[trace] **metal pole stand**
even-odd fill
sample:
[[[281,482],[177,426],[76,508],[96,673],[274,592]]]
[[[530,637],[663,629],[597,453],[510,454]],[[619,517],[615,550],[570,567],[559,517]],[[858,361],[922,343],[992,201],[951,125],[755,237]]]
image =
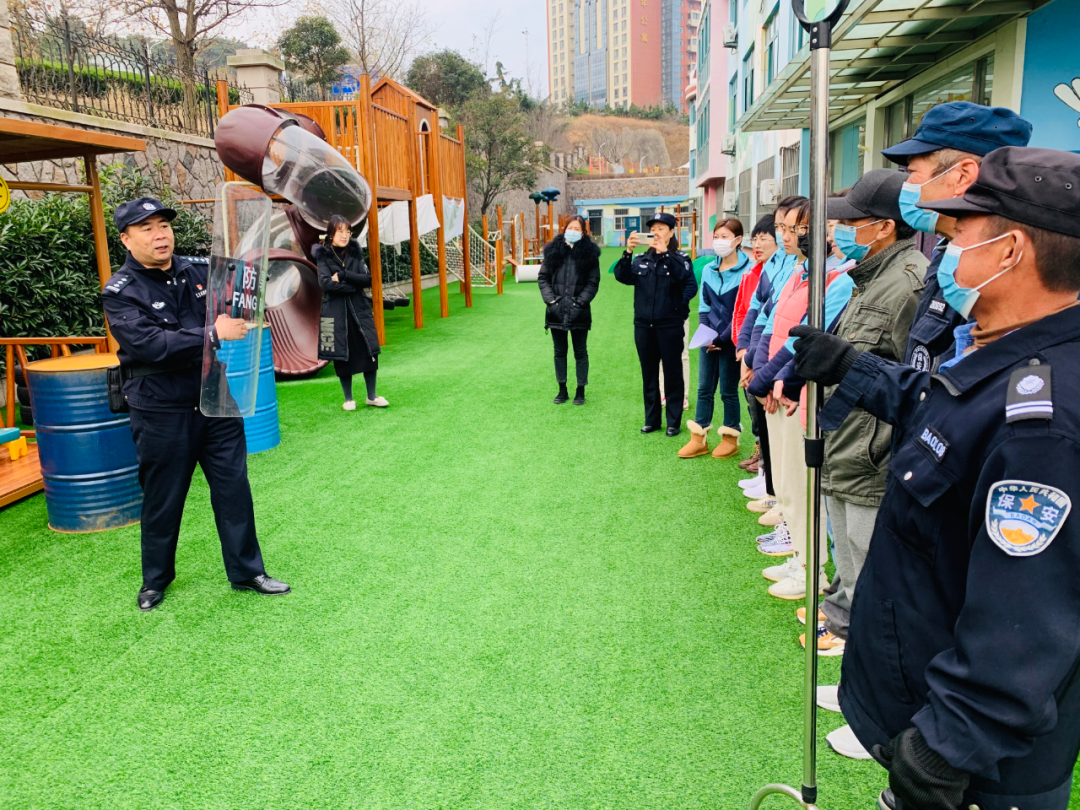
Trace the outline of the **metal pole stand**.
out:
[[[817,810],[818,791],[816,782],[817,722],[816,694],[818,665],[817,635],[819,551],[821,508],[821,469],[824,459],[824,444],[818,420],[822,393],[820,384],[808,381],[805,456],[808,470],[807,491],[806,594],[805,600],[806,624],[802,784],[799,789],[781,784],[766,785],[756,792],[750,804],[750,810],[757,810],[768,796],[776,794],[787,796],[808,810]],[[827,231],[826,202],[828,191],[828,132],[829,62],[832,29],[846,9],[849,0],[811,1],[817,8],[813,21],[806,16],[806,0],[792,0],[793,12],[810,35],[811,77],[810,112],[810,197],[811,201],[808,308],[808,324],[824,330],[825,272]]]

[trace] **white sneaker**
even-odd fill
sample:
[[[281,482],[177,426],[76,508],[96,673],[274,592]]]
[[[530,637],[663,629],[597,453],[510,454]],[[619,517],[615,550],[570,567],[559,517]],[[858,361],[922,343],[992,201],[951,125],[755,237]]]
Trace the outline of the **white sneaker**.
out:
[[[389,403],[383,396],[378,396],[373,399],[367,399],[365,403],[366,405],[371,406],[382,408],[388,407]]]
[[[683,410],[688,412],[689,408],[689,404],[688,399],[684,398],[683,405]]]
[[[742,494],[746,497],[756,500],[764,499],[768,497],[768,493],[763,479],[760,484],[742,489]]]
[[[342,408],[347,411],[355,411],[357,406],[355,401],[349,400],[343,403]]]
[[[745,490],[752,487],[759,486],[764,477],[764,474],[759,474],[751,478],[739,480],[738,483],[739,487]]]
[[[791,575],[782,580],[775,582],[768,590],[769,594],[777,598],[788,600],[796,600],[805,598],[805,567],[801,563],[797,574]],[[819,573],[819,593],[823,592],[829,583],[823,569]]]
[[[846,725],[829,733],[826,737],[826,742],[833,751],[845,757],[858,760],[868,760],[872,758],[868,751],[860,743],[849,725]]]
[[[766,568],[762,572],[762,576],[766,579],[776,583],[780,582],[794,575],[801,575],[804,569],[797,555],[789,557],[784,563]]]
[[[824,710],[838,713],[842,713],[838,698],[838,685],[827,685],[825,686],[818,686],[816,692],[816,700],[818,707]]]
[[[777,506],[777,501],[772,498],[764,497],[764,498],[752,500],[746,505],[749,511],[757,513],[766,513],[773,509]]]

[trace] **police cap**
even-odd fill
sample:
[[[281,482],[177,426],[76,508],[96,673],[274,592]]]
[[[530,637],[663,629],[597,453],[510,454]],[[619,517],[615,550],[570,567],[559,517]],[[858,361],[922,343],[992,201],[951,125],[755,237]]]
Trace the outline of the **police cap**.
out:
[[[669,213],[663,212],[655,215],[646,222],[644,227],[649,228],[655,223],[658,223],[666,225],[672,229],[677,228],[677,222],[675,216]]]
[[[881,152],[886,158],[901,165],[907,165],[911,157],[926,154],[943,149],[951,149],[983,156],[996,149],[1007,146],[1027,146],[1033,129],[1031,123],[1007,108],[985,106],[965,101],[937,104],[924,115],[914,136]]]
[[[138,223],[154,215],[160,215],[170,222],[178,215],[174,209],[166,207],[160,200],[150,197],[144,197],[122,203],[114,210],[114,220],[117,228],[121,233],[128,227]]]
[[[1080,154],[1043,148],[1005,147],[991,152],[982,161],[978,177],[962,197],[919,203],[918,207],[939,212],[952,217],[968,215],[998,215],[1012,221],[1074,237],[1080,238]]]

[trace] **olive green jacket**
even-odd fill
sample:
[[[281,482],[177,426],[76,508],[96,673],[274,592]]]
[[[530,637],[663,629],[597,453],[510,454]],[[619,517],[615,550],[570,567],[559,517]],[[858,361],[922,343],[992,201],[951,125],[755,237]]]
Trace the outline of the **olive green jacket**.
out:
[[[899,241],[878,254],[857,264],[849,273],[855,285],[851,300],[838,322],[836,333],[853,344],[861,352],[869,352],[889,360],[903,362],[908,336],[916,311],[928,262],[925,256],[915,248],[913,238]],[[892,427],[856,406],[836,431],[826,434],[826,452],[822,483],[824,494],[855,504],[875,507],[880,504],[885,488],[892,436]],[[827,398],[835,388],[827,388]]]

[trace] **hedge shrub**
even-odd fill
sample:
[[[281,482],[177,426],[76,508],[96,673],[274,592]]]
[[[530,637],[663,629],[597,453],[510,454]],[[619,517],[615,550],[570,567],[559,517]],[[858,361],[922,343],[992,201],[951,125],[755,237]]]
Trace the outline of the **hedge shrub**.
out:
[[[0,215],[0,335],[11,337],[28,336],[85,336],[105,334],[87,194],[49,193],[41,200],[13,200],[8,210]],[[139,171],[117,164],[101,170],[110,257],[114,269],[124,261],[126,254],[112,220],[113,209],[121,202],[142,196],[158,196],[167,206],[176,202],[176,197],[162,181],[161,164],[148,171]],[[177,254],[206,255],[210,246],[209,219],[188,208],[173,204],[179,213],[173,223]]]

